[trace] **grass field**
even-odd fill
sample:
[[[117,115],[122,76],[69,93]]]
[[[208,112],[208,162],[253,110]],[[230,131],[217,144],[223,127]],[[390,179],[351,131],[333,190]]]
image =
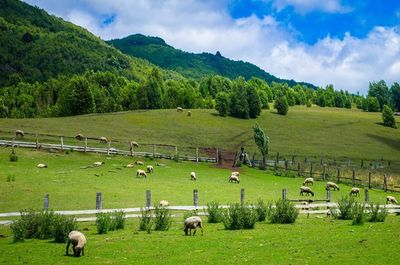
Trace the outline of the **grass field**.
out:
[[[380,159],[400,161],[400,134],[398,130],[382,126],[381,113],[368,113],[353,109],[349,110],[344,109],[296,106],[291,108],[287,116],[278,115],[273,111],[263,111],[260,117],[255,120],[245,120],[228,117],[222,118],[218,116],[215,110],[192,110],[193,115],[188,117],[173,110],[157,110],[107,114],[99,114],[60,118],[26,119],[0,119],[0,130],[11,131],[19,129],[35,133],[73,136],[79,133],[93,137],[106,136],[110,138],[125,141],[135,140],[140,143],[161,143],[181,146],[204,147],[218,147],[228,150],[237,151],[243,144],[251,153],[256,152],[253,136],[252,128],[255,122],[260,123],[270,137],[271,143],[271,153],[279,152],[288,155],[294,154],[303,156],[348,157],[355,159]],[[13,135],[2,135],[9,138]],[[400,117],[396,117],[398,124]]]

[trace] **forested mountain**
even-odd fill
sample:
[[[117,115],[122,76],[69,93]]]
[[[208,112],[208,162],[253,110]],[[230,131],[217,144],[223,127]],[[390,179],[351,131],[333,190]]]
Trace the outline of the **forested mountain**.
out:
[[[211,75],[219,75],[233,79],[242,76],[247,80],[253,77],[259,78],[271,84],[273,82],[282,83],[286,83],[290,86],[298,85],[297,81],[281,79],[270,74],[255,65],[247,62],[230,60],[224,57],[218,52],[214,55],[209,53],[196,54],[182,51],[166,44],[164,40],[158,37],[150,37],[139,34],[134,34],[125,38],[112,40],[107,42],[119,49],[124,53],[137,57],[146,59],[155,64],[163,68],[176,71],[189,78],[199,79]],[[300,84],[315,88],[313,85],[300,82]]]

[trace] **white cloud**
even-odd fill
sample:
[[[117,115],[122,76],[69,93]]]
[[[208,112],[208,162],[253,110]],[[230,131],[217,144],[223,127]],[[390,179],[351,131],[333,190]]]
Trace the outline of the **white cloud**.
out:
[[[298,13],[303,14],[308,13],[314,11],[320,11],[330,13],[346,13],[351,11],[351,7],[343,6],[340,0],[266,0],[268,1],[272,1],[274,7],[279,11],[289,6],[293,7]]]
[[[105,39],[119,38],[136,33],[161,37],[168,43],[177,48],[193,52],[221,52],[223,56],[238,60],[248,61],[279,77],[309,82],[319,86],[332,84],[338,89],[344,89],[354,92],[358,91],[365,93],[368,89],[369,82],[384,79],[390,84],[400,79],[400,34],[396,28],[375,27],[363,40],[347,34],[343,39],[332,38],[328,36],[311,46],[297,41],[293,31],[283,28],[271,15],[260,19],[254,15],[246,18],[234,19],[228,14],[227,1],[169,0],[137,0],[133,1],[123,0],[106,1],[92,0],[60,1],[55,8],[51,0],[41,0],[41,6],[50,12],[85,27],[93,33]],[[343,8],[339,1],[296,0],[275,0],[283,3],[297,5],[294,7],[304,9],[308,6],[315,6],[326,11],[339,12]],[[102,25],[105,16],[115,15],[115,19],[110,25]],[[40,0],[29,0],[31,2]]]

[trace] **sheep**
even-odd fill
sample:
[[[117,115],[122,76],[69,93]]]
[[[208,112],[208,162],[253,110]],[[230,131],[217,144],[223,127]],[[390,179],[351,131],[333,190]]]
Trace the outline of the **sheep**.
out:
[[[388,196],[386,197],[387,201],[387,205],[389,203],[393,204],[397,204],[398,203],[395,197],[393,196]]]
[[[104,164],[106,163],[102,161],[103,162],[97,161],[93,163],[94,168],[95,167],[99,167]]]
[[[147,173],[153,173],[154,168],[153,167],[152,165],[148,165],[147,168]]]
[[[15,136],[18,138],[19,137],[23,138],[25,133],[23,132],[25,131],[20,130],[16,130],[15,132]]]
[[[47,168],[48,167],[47,164],[39,163],[37,166],[37,168]]]
[[[301,186],[303,187],[300,187],[300,194],[302,197],[305,193],[307,195],[312,194],[310,195],[314,196],[314,192],[312,191],[310,187],[305,186]]]
[[[231,173],[231,175],[235,175],[239,177],[240,173],[237,171],[235,171]]]
[[[136,176],[138,177],[142,176],[146,178],[147,178],[147,175],[145,171],[140,169],[138,169],[137,172]]]
[[[187,116],[191,116],[191,111],[188,111],[187,114]]]
[[[144,165],[143,161],[136,161],[135,164],[138,165]]]
[[[82,256],[84,256],[84,249],[86,242],[86,238],[83,233],[82,233],[78,231],[71,231],[68,235],[68,239],[66,249],[66,254],[68,257],[69,253],[68,254],[70,244],[72,244],[73,251],[75,256],[79,257],[82,251]]]
[[[313,184],[314,181],[313,178],[309,177],[311,178],[306,178],[303,183],[303,187],[304,186],[308,184],[314,185]]]
[[[197,227],[201,228],[201,232],[203,236],[203,231],[202,220],[200,217],[196,216],[190,216],[192,217],[188,217],[184,222],[184,229],[185,235],[191,235],[191,232],[193,228],[194,230],[193,235],[195,235],[197,228]]]
[[[326,187],[327,190],[331,190],[329,189],[333,188],[333,190],[337,190],[335,189],[339,190],[339,187],[336,183],[332,182],[327,182]]]
[[[192,180],[196,181],[197,179],[195,172],[191,172],[190,174],[191,180]]]
[[[358,188],[353,187],[350,192],[350,197],[351,195],[360,196],[360,189]]]
[[[101,138],[100,136],[100,143],[105,143],[105,144],[109,142],[109,141],[106,137],[102,136]]]
[[[165,207],[169,206],[169,202],[165,200],[161,200],[159,204],[160,207]]]
[[[126,168],[133,168],[134,166],[134,165],[130,163],[131,164],[126,165]]]
[[[78,134],[75,136],[75,140],[76,139],[79,141],[83,141],[84,140],[84,136],[82,134]]]
[[[134,147],[139,147],[139,144],[135,141],[131,141],[130,144],[131,148]]]
[[[183,112],[183,108],[181,107],[177,107],[177,112]]]
[[[228,178],[230,179],[227,181],[232,182],[240,183],[239,178],[240,177],[236,175],[232,175]]]

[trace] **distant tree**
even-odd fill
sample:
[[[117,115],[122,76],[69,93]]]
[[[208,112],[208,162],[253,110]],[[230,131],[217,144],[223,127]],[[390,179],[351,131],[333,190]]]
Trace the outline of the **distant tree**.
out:
[[[148,104],[147,108],[150,109],[158,109],[162,108],[162,98],[163,82],[161,74],[159,69],[157,68],[153,68],[153,69],[145,82],[143,86],[142,96],[146,97],[147,98],[142,100],[147,100]],[[143,99],[139,98],[137,99],[141,100]]]
[[[253,128],[254,134],[254,138],[255,142],[261,153],[263,158],[262,163],[262,169],[265,169],[266,167],[267,158],[269,150],[269,138],[265,133],[258,123],[257,122]]]
[[[247,99],[249,110],[249,114],[250,118],[256,118],[260,115],[261,111],[261,103],[260,98],[255,88],[252,86],[247,85]]]
[[[400,87],[399,83],[395,82],[394,82],[390,90],[392,101],[393,106],[396,111],[400,111]]]
[[[383,106],[383,105],[391,103],[390,102],[390,93],[385,81],[382,80],[378,82],[377,83],[373,82],[369,84],[369,87],[368,96],[375,97],[376,97],[379,103],[379,110],[382,110]]]
[[[278,95],[275,100],[275,104],[274,105],[275,109],[277,109],[278,114],[285,115],[287,115],[288,109],[289,111],[289,105],[287,101],[286,96],[282,95]]]
[[[240,118],[247,119],[249,118],[249,107],[247,99],[247,95],[246,91],[245,82],[244,78],[239,78],[235,80],[234,81],[234,89],[230,96],[230,114],[231,116]]]
[[[383,122],[386,126],[394,128],[397,128],[393,111],[392,110],[388,105],[384,105],[382,113],[382,116]]]
[[[366,110],[369,112],[379,112],[380,108],[378,99],[377,98],[372,96],[368,96],[366,100]]]
[[[216,109],[219,113],[220,116],[224,117],[228,115],[229,111],[229,96],[227,93],[223,92],[219,92],[217,95],[216,100]]]

